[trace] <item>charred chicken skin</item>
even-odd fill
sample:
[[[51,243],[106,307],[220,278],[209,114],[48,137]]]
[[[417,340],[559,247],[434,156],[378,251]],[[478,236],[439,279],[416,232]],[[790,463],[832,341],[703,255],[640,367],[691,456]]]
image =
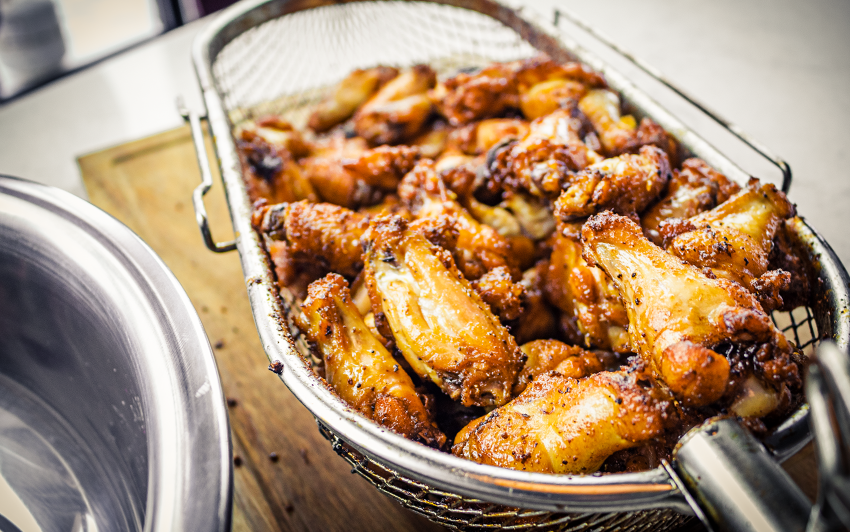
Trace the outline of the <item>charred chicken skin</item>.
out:
[[[410,230],[407,221],[398,216],[375,220],[366,239],[365,264],[366,281],[375,315],[386,322],[403,356],[418,375],[434,382],[449,396],[467,406],[498,406],[508,402],[522,361],[522,354],[514,339],[455,266],[450,254],[426,240],[421,234]]]
[[[728,345],[742,349],[749,346],[760,352],[763,362],[771,360],[793,372],[792,348],[751,293],[735,282],[707,277],[701,270],[664,251],[647,240],[638,225],[628,218],[607,212],[589,218],[582,230],[585,260],[602,268],[618,287],[629,318],[629,335],[633,350],[645,360],[657,378],[665,383],[679,400],[689,406],[704,406],[719,400],[727,391],[730,380],[730,361],[717,351]]]
[[[456,455],[481,463],[525,471],[561,474],[582,474],[595,472],[612,453],[648,442],[662,434],[667,424],[673,419],[670,402],[657,398],[649,385],[643,386],[635,373],[620,372],[600,372],[583,379],[574,379],[552,371],[536,379],[513,401],[472,422],[456,436],[452,452]]]
[[[422,396],[416,392],[413,382],[382,344],[370,331],[352,300],[347,283],[339,274],[329,274],[324,278],[309,285],[307,298],[302,305],[299,327],[322,354],[327,382],[345,402],[368,418],[408,438],[439,448],[445,444],[445,435],[437,428]]]

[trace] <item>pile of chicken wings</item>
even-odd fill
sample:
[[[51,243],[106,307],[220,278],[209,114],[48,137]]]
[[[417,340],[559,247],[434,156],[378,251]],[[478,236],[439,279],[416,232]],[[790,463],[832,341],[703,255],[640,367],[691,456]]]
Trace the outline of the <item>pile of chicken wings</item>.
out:
[[[352,72],[318,105],[302,131],[276,115],[249,121],[235,128],[246,184],[254,205],[253,221],[271,259],[279,285],[297,298],[294,320],[321,361],[313,367],[346,403],[372,421],[414,440],[477,462],[528,471],[565,474],[643,470],[657,466],[684,432],[713,415],[739,415],[755,433],[767,431],[800,403],[804,355],[774,326],[769,313],[805,304],[807,279],[786,228],[796,211],[782,192],[753,178],[743,189],[696,157],[681,161],[677,143],[655,122],[625,114],[620,98],[598,74],[577,63],[560,64],[539,55],[526,60],[496,64],[441,80],[427,64],[401,70],[385,66]]]

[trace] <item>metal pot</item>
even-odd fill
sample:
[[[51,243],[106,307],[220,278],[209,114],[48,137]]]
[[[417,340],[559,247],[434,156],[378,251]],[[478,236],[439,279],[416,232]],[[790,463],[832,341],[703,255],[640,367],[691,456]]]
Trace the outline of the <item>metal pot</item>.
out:
[[[212,352],[197,314],[176,279],[146,244],[118,221],[88,203],[66,192],[0,175],[0,530],[71,530],[218,531],[230,528],[232,480],[231,450],[226,409]]]

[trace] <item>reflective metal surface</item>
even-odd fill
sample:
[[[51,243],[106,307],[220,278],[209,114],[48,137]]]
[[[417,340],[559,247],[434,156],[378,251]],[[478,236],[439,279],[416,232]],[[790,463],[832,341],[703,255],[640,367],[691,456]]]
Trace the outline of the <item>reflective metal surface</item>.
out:
[[[211,349],[198,317],[176,279],[142,241],[118,221],[79,198],[56,189],[0,176],[0,530],[147,531],[219,531],[229,529],[232,476],[230,442],[225,406]]]

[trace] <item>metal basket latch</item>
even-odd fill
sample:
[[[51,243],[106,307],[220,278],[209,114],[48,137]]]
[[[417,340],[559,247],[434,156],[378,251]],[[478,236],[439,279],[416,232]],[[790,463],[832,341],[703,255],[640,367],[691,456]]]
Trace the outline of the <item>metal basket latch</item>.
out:
[[[198,225],[207,248],[215,252],[220,253],[231,251],[237,248],[236,240],[223,243],[215,243],[210,230],[206,210],[203,199],[213,184],[211,169],[206,149],[201,122],[204,117],[187,109],[180,97],[177,103],[179,113],[189,125],[203,182],[194,189],[192,199]]]

